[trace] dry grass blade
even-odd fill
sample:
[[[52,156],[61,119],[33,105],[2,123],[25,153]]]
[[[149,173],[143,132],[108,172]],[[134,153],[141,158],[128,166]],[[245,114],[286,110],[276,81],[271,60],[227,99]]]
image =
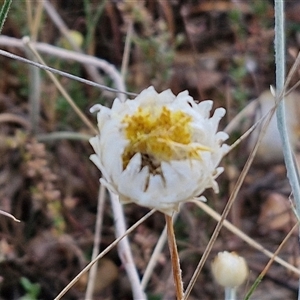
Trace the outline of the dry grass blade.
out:
[[[287,76],[286,83],[285,81],[284,91],[286,91],[290,82],[292,78],[295,74],[298,69],[300,62],[300,52],[299,52],[295,61]],[[292,91],[296,89],[300,84],[300,79],[298,82],[285,93],[285,95],[287,95]]]
[[[83,274],[90,270],[91,267],[100,259],[105,255],[121,241],[121,240],[135,229],[154,213],[156,210],[153,209],[128,229],[126,231],[123,235],[118,238],[113,242],[104,250],[92,261],[68,284],[55,298],[54,300],[58,300],[62,298],[70,289],[79,279]]]
[[[24,63],[38,67],[38,68],[50,71],[53,73],[72,79],[97,88],[111,92],[117,93],[118,97],[122,99],[124,93],[131,96],[136,96],[136,94],[134,93],[125,92],[125,87],[119,73],[114,66],[110,64],[104,60],[84,54],[64,49],[47,44],[43,43],[32,43],[34,47],[37,51],[64,59],[76,61],[84,65],[93,65],[98,68],[102,69],[113,81],[116,88],[111,88],[101,84],[76,76],[70,74],[35,62],[3,50],[0,50],[0,54],[7,57],[11,58]],[[22,40],[5,36],[0,36],[0,45],[20,48],[24,48],[24,44]]]
[[[18,124],[23,127],[29,130],[30,130],[31,126],[30,122],[24,118],[20,116],[14,114],[8,113],[1,113],[0,116],[0,123],[6,123],[6,122],[10,123],[14,123]]]
[[[100,185],[98,199],[97,214],[95,227],[94,242],[92,256],[91,260],[94,260],[97,256],[99,252],[101,239],[102,230],[103,218],[104,211],[105,195],[106,188],[102,185]],[[86,292],[85,299],[91,299],[93,298],[93,294],[96,277],[97,267],[97,261],[94,266],[90,269],[89,275]]]
[[[274,260],[279,264],[285,267],[286,269],[291,271],[299,276],[300,274],[300,270],[294,266],[290,264],[266,249],[261,245],[244,233],[239,229],[226,220],[224,220],[224,224],[223,222],[224,227],[233,233],[255,249],[261,252],[270,258],[274,257]],[[209,215],[215,219],[215,220],[220,221],[221,219],[221,215],[220,215],[206,204],[204,202],[198,201],[192,201]]]
[[[255,289],[256,289],[258,285],[266,274],[272,264],[283,247],[287,241],[291,236],[297,227],[298,227],[299,223],[296,223],[278,247],[269,261],[254,283],[247,294],[245,298],[245,300],[251,299],[250,298],[250,297]]]
[[[151,276],[153,271],[155,267],[159,256],[166,242],[167,238],[167,227],[165,226],[160,236],[152,253],[150,260],[149,260],[145,271],[142,279],[141,283],[144,289],[145,289]],[[172,219],[174,224],[178,216],[178,213],[172,216],[174,217]]]
[[[57,12],[54,6],[48,0],[44,0],[42,3],[48,15],[59,30],[62,34],[68,41],[71,46],[76,52],[83,53],[82,49],[76,44],[70,34],[70,32],[65,23],[58,13]],[[85,67],[87,71],[93,80],[99,83],[102,83],[103,81],[96,67],[92,65],[85,65]]]
[[[47,71],[46,71],[49,76],[57,88],[65,98],[75,112],[80,118],[90,129],[90,130],[96,134],[98,133],[94,126],[89,120],[82,112],[75,103],[63,87],[58,80],[51,72]],[[28,38],[24,38],[24,42],[29,48],[35,56],[39,61],[41,63],[45,65],[46,65],[42,58],[40,56],[34,48],[33,46],[30,42]]]
[[[222,216],[217,225],[209,241],[201,259],[197,266],[195,271],[189,283],[184,296],[184,300],[188,299],[190,293],[204,265],[205,261],[206,261],[216,239],[223,225],[223,223],[227,216],[234,202],[248,172],[252,163],[260,143],[275,111],[275,109],[273,109],[266,120],[263,126],[259,135],[258,140],[254,148],[250,154],[244,167],[235,185],[233,192],[232,192],[222,214]]]

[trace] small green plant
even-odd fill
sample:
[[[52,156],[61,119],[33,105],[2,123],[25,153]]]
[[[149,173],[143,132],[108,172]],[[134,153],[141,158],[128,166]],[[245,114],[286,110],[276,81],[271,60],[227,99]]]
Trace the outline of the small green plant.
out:
[[[41,289],[40,285],[37,283],[32,283],[29,279],[25,277],[21,277],[20,281],[21,285],[25,291],[26,293],[25,295],[20,298],[20,300],[38,300],[38,297],[40,293]]]
[[[94,55],[95,47],[95,36],[96,26],[98,23],[103,13],[107,1],[106,0],[101,3],[97,3],[90,0],[84,0],[84,9],[86,18],[87,30],[84,46],[84,49],[85,47],[87,53],[91,55]]]
[[[233,30],[238,40],[245,40],[246,36],[246,29],[247,31],[245,24],[244,17],[241,11],[237,9],[235,9],[230,11],[229,10],[228,18],[229,16],[230,23]]]
[[[233,98],[236,102],[238,104],[238,108],[243,108],[245,105],[249,96],[247,89],[244,83],[243,82],[245,78],[248,74],[246,67],[245,61],[240,59],[236,59],[234,63],[236,64],[229,70],[229,72],[230,76],[233,81],[235,85],[235,88],[233,92]]]

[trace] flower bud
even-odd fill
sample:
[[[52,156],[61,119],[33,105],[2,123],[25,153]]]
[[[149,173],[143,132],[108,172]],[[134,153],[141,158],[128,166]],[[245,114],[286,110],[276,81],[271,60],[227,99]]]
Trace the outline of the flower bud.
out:
[[[244,258],[238,255],[234,252],[229,252],[225,251],[223,252],[219,252],[213,261],[211,266],[213,275],[217,282],[224,287],[228,287],[232,288],[240,286],[244,282],[248,275],[248,267],[246,262]]]

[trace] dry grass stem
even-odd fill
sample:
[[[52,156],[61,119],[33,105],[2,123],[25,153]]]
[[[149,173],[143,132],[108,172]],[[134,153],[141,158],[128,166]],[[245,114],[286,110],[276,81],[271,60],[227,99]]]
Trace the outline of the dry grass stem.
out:
[[[245,300],[248,300],[253,292],[257,287],[261,281],[268,271],[270,267],[274,261],[279,256],[277,256],[287,241],[292,235],[296,228],[298,227],[299,223],[296,223],[283,240],[278,247],[263,270],[259,275],[250,289],[245,298]]]
[[[134,22],[130,21],[129,22],[127,25],[127,31],[125,43],[124,52],[122,62],[121,71],[121,75],[124,81],[128,72],[128,67],[130,55],[131,42],[132,38],[133,30],[133,23]]]
[[[15,114],[9,113],[1,113],[0,116],[0,123],[15,123],[25,128],[25,129],[29,130],[31,129],[31,125],[29,121],[23,117]]]
[[[43,1],[41,1],[37,2],[33,10],[32,1],[30,0],[26,0],[26,7],[27,19],[28,27],[30,31],[31,38],[34,42],[35,41],[37,40],[38,32],[39,31],[42,19],[43,5]],[[33,13],[35,10],[35,14]]]
[[[1,214],[10,218],[17,222],[22,222],[13,216],[13,215],[2,210],[0,210],[0,214]]]
[[[94,126],[89,120],[82,112],[75,103],[63,87],[59,81],[51,72],[47,71],[46,71],[49,76],[57,88],[65,98],[66,100],[70,105],[74,111],[92,132],[96,134],[98,133]],[[44,61],[27,38],[23,38],[25,44],[26,43],[29,48],[41,64],[46,65]]]
[[[162,251],[165,244],[167,240],[167,229],[166,224],[160,236],[152,253],[150,260],[149,260],[143,276],[142,281],[141,283],[144,289],[145,289],[150,279],[157,262],[159,256]],[[178,216],[177,212],[176,214],[174,214],[172,219],[173,223],[173,225]]]
[[[150,259],[145,270],[141,283],[143,288],[145,289],[150,279],[157,262],[158,257],[160,254],[166,242],[167,238],[167,230],[166,226],[165,226],[158,240]]]
[[[266,249],[261,245],[244,233],[239,229],[226,220],[224,220],[223,224],[225,228],[226,228],[244,241],[252,247],[259,251],[263,253],[268,257],[270,258],[274,257],[274,259],[276,262],[292,272],[298,275],[300,275],[300,270],[279,257],[274,255],[275,254],[271,252]],[[220,221],[221,219],[221,215],[219,214],[203,202],[194,200],[196,201],[191,201],[193,202],[209,215],[215,219],[216,221]]]
[[[300,223],[296,223],[289,232],[286,236],[282,241],[276,250],[266,266],[263,270],[259,276],[262,279],[265,275],[269,269],[271,265],[274,261],[283,247],[287,241],[292,235],[299,224]],[[298,276],[299,274],[299,269],[297,269],[298,271]]]
[[[57,12],[52,4],[47,0],[43,0],[43,5],[48,15],[64,37],[65,37],[70,44],[71,46],[76,52],[83,53],[82,49],[76,44],[70,34],[70,32],[68,28],[63,20]],[[101,76],[100,76],[96,67],[92,65],[85,65],[85,67],[87,71],[93,80],[101,84],[103,83],[103,80]]]
[[[139,220],[136,223],[126,230],[124,234],[118,238],[113,242],[104,250],[92,261],[65,287],[55,298],[54,300],[58,300],[62,298],[72,287],[78,281],[80,277],[88,271],[89,271],[92,266],[100,259],[104,256],[112,249],[125,237],[135,229],[141,224],[155,212],[155,210],[154,209],[149,212],[143,217]]]
[[[98,202],[96,220],[94,238],[94,242],[92,255],[91,260],[93,261],[97,256],[99,252],[100,246],[102,229],[103,219],[104,210],[105,198],[105,194],[106,188],[102,185],[100,185],[98,198]],[[93,298],[93,294],[97,272],[98,260],[92,267],[90,270],[88,280],[86,292],[85,297],[86,300],[92,299]]]
[[[0,54],[4,56],[12,58],[25,63],[30,64],[35,66],[69,78],[83,83],[92,86],[108,91],[117,93],[117,95],[120,99],[124,98],[124,94],[132,96],[136,96],[136,93],[131,93],[125,92],[126,88],[120,74],[115,67],[115,66],[105,61],[105,60],[88,55],[64,49],[47,44],[43,43],[31,43],[36,50],[43,53],[53,56],[61,58],[63,60],[71,60],[76,61],[82,64],[83,66],[88,65],[93,65],[103,71],[110,77],[113,82],[115,89],[106,86],[93,81],[87,80],[77,76],[72,75],[68,73],[60,71],[56,69],[45,66],[47,65],[39,64],[8,52],[0,50]],[[20,49],[24,48],[24,42],[20,39],[18,39],[2,35],[0,38],[0,45],[4,46],[8,46],[20,48]]]
[[[227,216],[235,200],[247,174],[253,161],[258,148],[261,141],[275,111],[275,109],[273,109],[267,118],[259,134],[257,142],[254,148],[251,152],[236,183],[234,188],[225,207],[220,220],[219,220],[217,225],[211,237],[201,258],[190,281],[186,290],[184,300],[188,299],[190,293],[204,265],[205,261],[206,261],[215,241],[217,238],[223,224],[223,223]]]
[[[43,142],[48,142],[56,140],[64,140],[62,139],[70,140],[74,140],[89,141],[89,139],[93,136],[91,135],[81,133],[64,131],[60,131],[58,132],[53,132],[46,134],[37,134],[36,137],[38,141]],[[0,118],[1,120],[1,115]]]
[[[175,285],[176,291],[177,300],[182,300],[184,295],[183,290],[183,285],[181,273],[180,262],[177,247],[176,239],[175,237],[173,224],[172,217],[165,215],[167,231],[168,241],[172,265],[174,281]]]

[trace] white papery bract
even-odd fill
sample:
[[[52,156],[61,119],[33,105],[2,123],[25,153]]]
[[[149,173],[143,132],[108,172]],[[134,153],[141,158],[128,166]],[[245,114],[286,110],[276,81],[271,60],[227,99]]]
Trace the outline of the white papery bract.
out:
[[[101,105],[95,105],[90,111],[98,111],[97,117],[100,134],[89,140],[96,154],[91,155],[91,159],[102,172],[101,182],[107,186],[111,191],[118,194],[122,203],[134,203],[158,210],[169,215],[178,210],[179,204],[202,194],[205,189],[212,188],[218,193],[218,185],[215,180],[223,169],[217,166],[229,147],[223,143],[227,138],[227,133],[217,131],[220,119],[225,115],[225,109],[217,108],[211,118],[210,113],[213,103],[209,99],[196,104],[186,91],[175,96],[169,89],[158,94],[152,86],[143,91],[133,100],[128,100],[123,103],[117,98],[110,109]]]

